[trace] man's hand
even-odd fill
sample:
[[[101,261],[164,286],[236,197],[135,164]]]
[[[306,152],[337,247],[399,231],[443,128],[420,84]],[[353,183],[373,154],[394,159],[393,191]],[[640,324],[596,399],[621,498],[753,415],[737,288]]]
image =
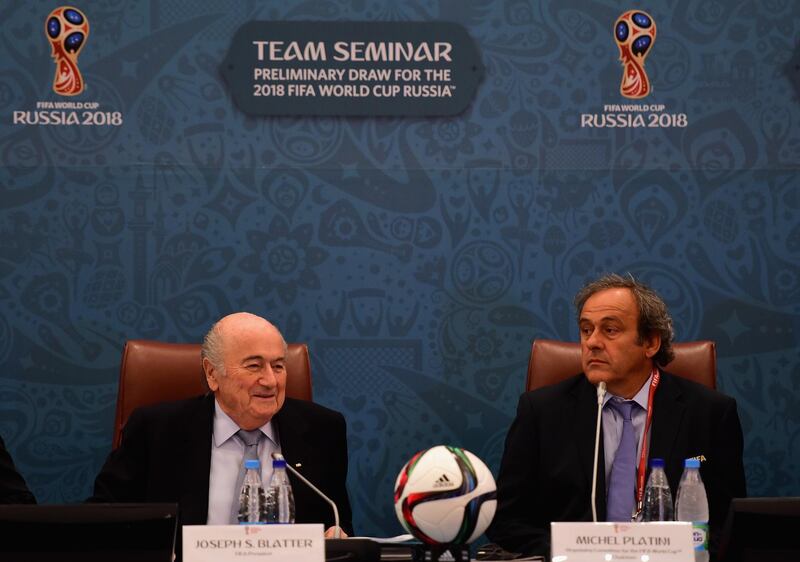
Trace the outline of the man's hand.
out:
[[[324,536],[326,539],[331,538],[335,538],[335,533],[338,528],[340,534],[339,538],[348,538],[347,533],[339,527],[333,526],[325,530]]]

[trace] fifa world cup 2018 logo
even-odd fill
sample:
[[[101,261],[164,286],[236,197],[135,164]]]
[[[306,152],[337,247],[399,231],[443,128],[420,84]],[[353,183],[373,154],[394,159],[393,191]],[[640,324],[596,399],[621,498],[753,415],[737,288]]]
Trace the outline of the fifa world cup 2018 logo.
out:
[[[69,6],[65,6],[54,9],[46,19],[45,31],[52,48],[52,54],[56,67],[53,85],[54,92],[63,96],[74,96],[83,92],[85,86],[84,81],[77,64],[78,57],[89,35],[89,23],[85,15],[79,9]]]
[[[617,20],[614,27],[614,37],[620,52],[620,60],[624,68],[620,91],[623,96],[627,98],[637,99],[646,97],[651,91],[650,83],[644,68],[644,62],[651,49],[656,37],[656,23],[650,15],[640,10],[631,10],[622,14]]]

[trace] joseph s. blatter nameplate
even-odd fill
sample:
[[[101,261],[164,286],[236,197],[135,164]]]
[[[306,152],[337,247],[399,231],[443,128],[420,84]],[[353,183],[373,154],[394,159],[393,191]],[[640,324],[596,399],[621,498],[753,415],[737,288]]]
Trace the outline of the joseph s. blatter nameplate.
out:
[[[322,524],[277,524],[273,525],[201,525],[183,526],[183,562],[240,562],[244,560],[251,562],[325,562],[324,530]]]

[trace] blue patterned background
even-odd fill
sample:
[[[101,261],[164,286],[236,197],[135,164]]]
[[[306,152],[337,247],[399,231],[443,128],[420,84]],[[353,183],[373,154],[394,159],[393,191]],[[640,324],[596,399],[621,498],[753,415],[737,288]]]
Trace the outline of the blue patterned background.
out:
[[[124,114],[123,127],[13,126],[12,111],[33,109],[36,101],[57,99],[50,89],[54,69],[42,26],[55,1],[15,2],[5,9],[0,64],[0,432],[41,503],[74,502],[88,495],[95,474],[109,451],[121,348],[127,337],[197,342],[213,320],[233,310],[251,310],[274,320],[289,340],[310,342],[316,401],[344,412],[349,424],[350,484],[357,530],[366,534],[400,533],[390,502],[395,475],[412,452],[440,442],[466,446],[495,469],[524,379],[531,341],[538,337],[578,339],[570,299],[586,280],[606,271],[633,272],[662,292],[672,309],[680,340],[711,338],[719,345],[719,388],[737,399],[746,437],[746,468],[750,495],[800,495],[800,222],[798,85],[800,5],[793,0],[683,0],[619,3],[583,0],[413,1],[100,0],[78,4],[91,21],[91,33],[79,62],[89,87],[77,100],[97,101]],[[479,47],[487,72],[471,107],[457,118],[406,119],[246,118],[234,108],[217,70],[237,26],[251,20],[450,20],[464,25]],[[619,13],[634,7],[646,9],[658,23],[658,35],[646,65],[654,90],[646,102],[666,105],[666,112],[687,114],[686,129],[581,129],[580,114],[601,112],[604,104],[627,103],[618,93],[622,68],[610,29]]]

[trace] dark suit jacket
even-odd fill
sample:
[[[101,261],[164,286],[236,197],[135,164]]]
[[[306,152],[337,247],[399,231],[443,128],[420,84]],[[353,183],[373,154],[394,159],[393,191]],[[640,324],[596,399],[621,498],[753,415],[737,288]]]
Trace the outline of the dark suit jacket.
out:
[[[498,506],[494,519],[487,533],[490,539],[509,551],[550,556],[550,521],[592,521],[591,488],[597,401],[595,387],[581,374],[560,383],[523,394],[520,398],[516,417],[509,429],[498,479]],[[746,496],[745,479],[742,459],[743,445],[742,432],[734,400],[696,383],[664,372],[654,397],[649,458],[664,458],[667,476],[674,499],[683,469],[684,459],[701,455],[705,457],[700,470],[709,500],[712,553],[715,549],[731,498]],[[597,485],[597,520],[605,520],[606,505],[605,476],[601,438]]]
[[[179,523],[192,525],[205,524],[207,517],[214,406],[214,396],[210,393],[204,396],[137,409],[131,415],[124,429],[120,447],[111,453],[95,481],[94,494],[88,501],[105,502],[177,502],[179,506]],[[340,515],[340,525],[347,533],[352,534],[352,515],[346,487],[347,464],[348,460],[345,421],[342,414],[310,402],[286,398],[284,405],[273,418],[278,427],[282,454],[292,466],[301,463],[300,472],[336,502]],[[334,525],[331,507],[289,472],[295,499],[297,523],[324,523],[326,527]]]
[[[0,438],[0,504],[32,504],[36,503],[35,497],[28,489],[26,484],[23,478],[16,469],[12,459],[6,449],[2,438]]]

